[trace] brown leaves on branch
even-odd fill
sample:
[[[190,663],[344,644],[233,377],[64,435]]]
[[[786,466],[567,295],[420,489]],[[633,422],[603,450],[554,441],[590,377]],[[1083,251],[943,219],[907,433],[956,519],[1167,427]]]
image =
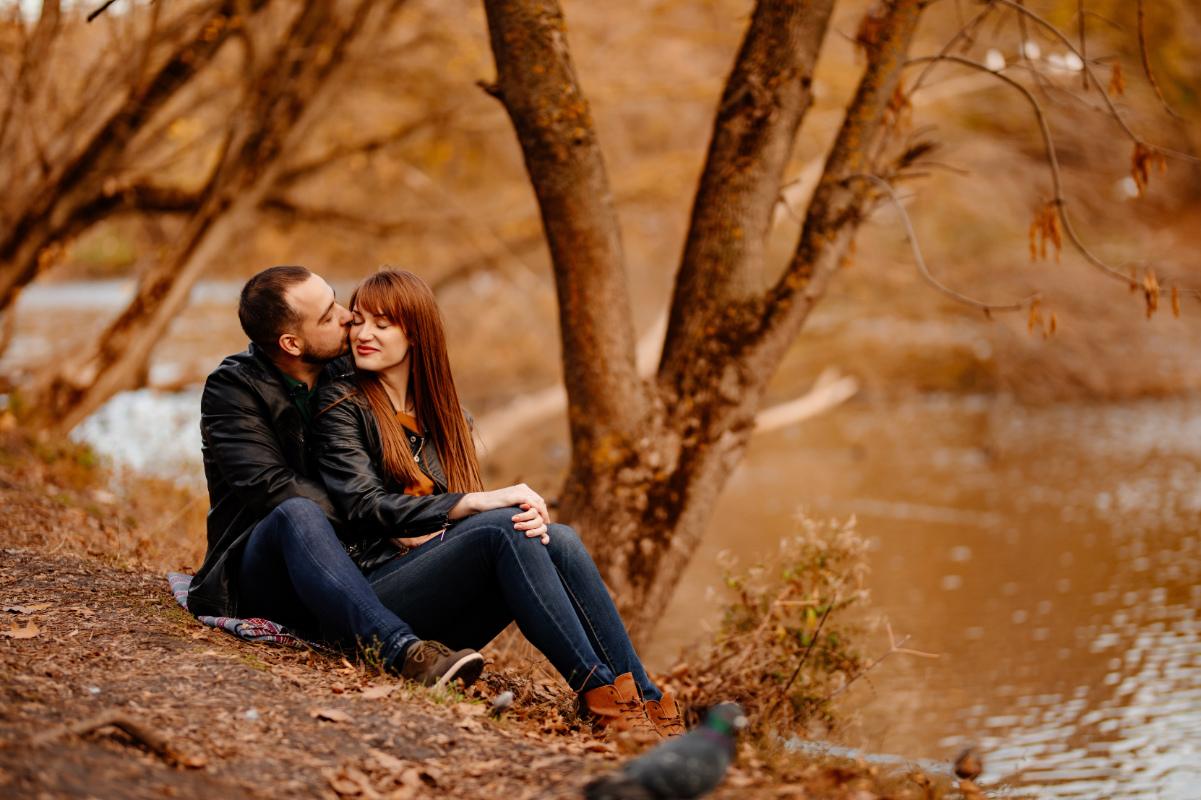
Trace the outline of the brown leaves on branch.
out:
[[[1159,285],[1154,270],[1149,266],[1143,274],[1142,289],[1146,303],[1147,317],[1149,320],[1157,309],[1160,291]]]
[[[1028,333],[1033,334],[1036,328],[1040,328],[1044,339],[1055,333],[1057,329],[1057,318],[1054,312],[1049,312],[1045,315],[1043,314],[1040,300],[1035,300],[1030,307],[1028,322]]]
[[[1158,166],[1160,174],[1166,173],[1166,159],[1162,152],[1149,148],[1140,142],[1136,142],[1132,156],[1132,176],[1137,187],[1139,197],[1143,196],[1145,188],[1149,183],[1150,169],[1153,164]]]
[[[1041,256],[1044,260],[1047,256],[1047,241],[1051,242],[1055,249],[1055,261],[1059,264],[1062,247],[1062,232],[1058,204],[1054,201],[1047,204],[1037,215],[1031,226],[1029,233],[1029,241],[1031,257],[1031,261],[1035,261]]]
[[[1126,85],[1120,62],[1116,58],[1112,63],[1110,81],[1108,90],[1111,97],[1115,98],[1124,93]]]

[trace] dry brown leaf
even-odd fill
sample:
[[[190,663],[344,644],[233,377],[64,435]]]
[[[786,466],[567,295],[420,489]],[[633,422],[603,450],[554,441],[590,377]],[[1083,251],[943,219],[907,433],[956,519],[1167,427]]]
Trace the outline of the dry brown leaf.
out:
[[[3,611],[21,614],[28,614],[49,608],[53,604],[47,603],[29,606],[7,606],[3,608]]]
[[[397,773],[403,771],[407,765],[405,761],[380,750],[373,748],[369,748],[367,752],[381,768],[390,772]]]
[[[361,689],[361,696],[365,699],[373,700],[387,697],[399,688],[399,684],[388,684],[390,685],[374,686]]]
[[[95,616],[95,612],[87,608],[78,606],[69,608],[68,610],[74,611],[85,617],[91,617]]]
[[[453,705],[453,711],[462,716],[473,717],[482,716],[488,713],[488,707],[480,703],[472,703],[460,702]]]
[[[20,628],[15,620],[12,622],[11,629],[6,631],[2,631],[3,634],[11,638],[18,639],[26,639],[33,638],[39,635],[41,631],[31,619],[25,628]]]
[[[1180,314],[1179,299],[1179,292],[1177,287],[1174,284],[1171,288],[1171,301],[1173,316],[1178,318]]]
[[[1150,168],[1153,164],[1157,165],[1161,174],[1166,173],[1166,159],[1163,154],[1144,145],[1140,142],[1136,142],[1132,158],[1132,175],[1138,190],[1138,196],[1142,196],[1149,182]]]
[[[326,708],[322,709],[310,709],[311,716],[317,719],[322,719],[334,722],[342,722],[349,723],[354,722],[354,718],[349,714],[342,710],[334,708]]]

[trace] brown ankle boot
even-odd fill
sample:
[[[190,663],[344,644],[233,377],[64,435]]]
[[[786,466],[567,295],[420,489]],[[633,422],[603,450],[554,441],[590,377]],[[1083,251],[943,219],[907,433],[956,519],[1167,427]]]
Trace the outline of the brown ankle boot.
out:
[[[634,731],[646,733],[655,733],[656,729],[649,719],[631,674],[627,673],[616,678],[614,684],[604,686],[585,692],[582,696],[583,703],[590,712],[597,717],[594,730],[611,732]]]
[[[672,692],[665,692],[660,701],[645,701],[646,714],[662,736],[668,737],[681,735],[685,733],[685,728]]]

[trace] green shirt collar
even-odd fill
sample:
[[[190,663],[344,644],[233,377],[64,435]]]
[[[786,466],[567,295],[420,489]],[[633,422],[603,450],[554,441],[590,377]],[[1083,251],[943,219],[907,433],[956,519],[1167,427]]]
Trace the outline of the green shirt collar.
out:
[[[310,388],[302,381],[295,379],[279,370],[280,374],[288,385],[295,403],[305,421],[311,421],[312,417],[311,401],[316,391],[316,387]]]

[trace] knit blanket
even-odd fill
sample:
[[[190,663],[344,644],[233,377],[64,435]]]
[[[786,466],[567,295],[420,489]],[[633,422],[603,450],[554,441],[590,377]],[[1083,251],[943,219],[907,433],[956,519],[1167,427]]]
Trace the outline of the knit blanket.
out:
[[[198,621],[207,626],[224,630],[244,640],[254,642],[270,642],[297,648],[327,650],[325,646],[302,639],[280,624],[261,618],[238,619],[229,617],[197,616]],[[167,578],[172,592],[176,600],[183,609],[187,611],[188,593],[193,576],[179,573],[168,573]]]

